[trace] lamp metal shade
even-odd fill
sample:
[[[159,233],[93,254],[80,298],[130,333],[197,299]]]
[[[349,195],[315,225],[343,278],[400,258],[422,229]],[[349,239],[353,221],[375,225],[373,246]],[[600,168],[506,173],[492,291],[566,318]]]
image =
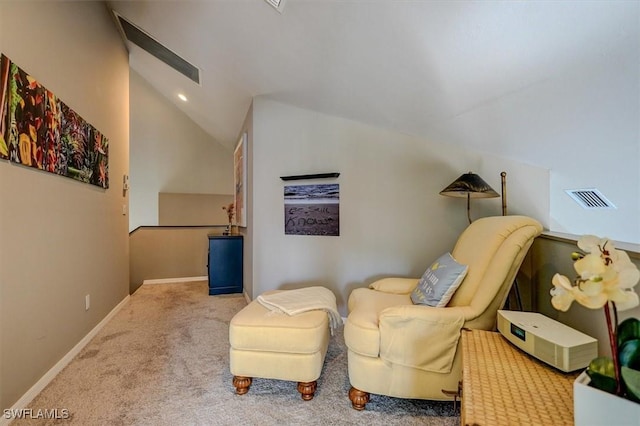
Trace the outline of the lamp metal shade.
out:
[[[442,195],[454,197],[477,198],[492,198],[499,197],[499,194],[477,174],[470,172],[462,175],[439,193]]]

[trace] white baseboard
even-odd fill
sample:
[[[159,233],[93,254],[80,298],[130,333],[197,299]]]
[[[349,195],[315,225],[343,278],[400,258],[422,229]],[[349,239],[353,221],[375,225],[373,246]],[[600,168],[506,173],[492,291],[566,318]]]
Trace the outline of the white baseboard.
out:
[[[207,281],[209,276],[196,276],[194,277],[168,278],[162,279],[154,279],[144,280],[142,285],[149,284],[154,284],[177,283],[186,282]]]
[[[56,376],[59,372],[63,370],[73,359],[122,308],[129,301],[130,297],[128,294],[119,304],[115,306],[109,314],[102,320],[79,342],[59,361],[48,371],[9,409],[13,412],[16,410],[24,409]],[[0,426],[9,425],[13,419],[6,419],[3,412],[0,416]]]

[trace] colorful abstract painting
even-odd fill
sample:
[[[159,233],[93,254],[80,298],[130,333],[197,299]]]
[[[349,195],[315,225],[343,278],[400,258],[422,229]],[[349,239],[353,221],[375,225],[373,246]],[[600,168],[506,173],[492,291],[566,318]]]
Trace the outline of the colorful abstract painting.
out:
[[[313,235],[340,236],[339,213],[339,184],[315,184],[313,185],[288,185],[284,187],[285,234],[292,235]]]
[[[5,56],[1,55],[0,63],[0,158],[26,166],[68,177],[104,188],[109,187],[108,170],[108,139],[32,77]]]

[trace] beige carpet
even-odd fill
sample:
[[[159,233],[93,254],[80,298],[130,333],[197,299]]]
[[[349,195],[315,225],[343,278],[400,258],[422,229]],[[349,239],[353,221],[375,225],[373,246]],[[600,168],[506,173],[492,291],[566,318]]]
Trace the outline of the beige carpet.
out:
[[[131,298],[127,304],[29,406],[34,410],[68,409],[70,417],[65,420],[17,420],[12,425],[34,424],[113,425],[391,425],[458,425],[460,420],[451,403],[405,400],[373,395],[366,411],[358,412],[351,408],[347,395],[349,387],[346,362],[346,350],[341,329],[332,337],[316,396],[308,403],[301,399],[294,383],[256,378],[248,394],[241,396],[235,395],[228,363],[228,323],[235,313],[247,304],[241,296],[207,296],[207,282],[143,285]]]

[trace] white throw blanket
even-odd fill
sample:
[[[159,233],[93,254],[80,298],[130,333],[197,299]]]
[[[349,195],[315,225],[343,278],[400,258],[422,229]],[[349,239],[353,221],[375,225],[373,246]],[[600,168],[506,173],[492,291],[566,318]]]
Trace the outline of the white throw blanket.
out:
[[[334,330],[342,324],[342,318],[337,310],[336,299],[334,294],[326,288],[319,286],[310,287],[292,290],[287,290],[270,294],[257,296],[257,301],[270,310],[275,311],[283,312],[289,315],[294,315],[313,310],[324,310],[328,314],[332,335]]]

